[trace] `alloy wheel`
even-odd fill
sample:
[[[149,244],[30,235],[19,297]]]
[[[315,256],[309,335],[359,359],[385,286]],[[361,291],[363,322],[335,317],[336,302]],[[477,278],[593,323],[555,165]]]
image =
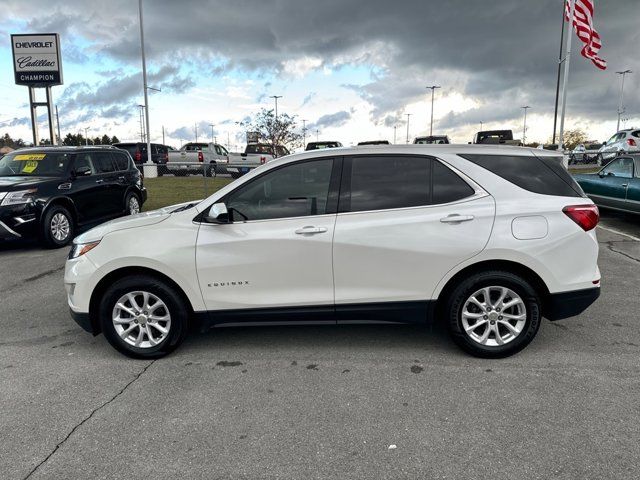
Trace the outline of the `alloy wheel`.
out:
[[[462,309],[461,318],[464,331],[474,342],[486,346],[502,346],[512,341],[522,333],[527,319],[527,314],[524,302],[520,296],[512,290],[502,286],[488,286],[476,291],[465,302]]]
[[[129,209],[129,213],[132,215],[136,214],[140,212],[140,208],[138,199],[134,196],[131,196],[129,200],[129,206],[128,204]]]
[[[50,228],[51,234],[56,241],[61,242],[65,241],[68,237],[70,233],[70,222],[66,215],[62,213],[56,213],[52,218],[50,224]]]
[[[144,349],[155,347],[166,339],[171,327],[171,315],[166,305],[157,295],[144,291],[132,291],[120,297],[112,310],[112,320],[116,333],[123,341],[132,346]]]

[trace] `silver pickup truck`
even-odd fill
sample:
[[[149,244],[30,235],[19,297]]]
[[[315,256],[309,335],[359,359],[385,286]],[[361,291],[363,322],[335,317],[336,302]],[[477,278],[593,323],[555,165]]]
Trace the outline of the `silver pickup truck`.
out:
[[[230,154],[224,146],[214,143],[186,143],[178,151],[168,151],[168,158],[166,166],[168,172],[177,175],[201,174],[205,173],[209,176],[222,173],[228,173],[227,168],[230,158]]]
[[[276,146],[274,151],[273,145],[265,143],[251,143],[246,146],[244,153],[229,153],[229,163],[227,167],[227,171],[233,178],[237,178],[249,172],[250,170],[276,158],[289,155],[289,150],[285,147],[280,145]]]

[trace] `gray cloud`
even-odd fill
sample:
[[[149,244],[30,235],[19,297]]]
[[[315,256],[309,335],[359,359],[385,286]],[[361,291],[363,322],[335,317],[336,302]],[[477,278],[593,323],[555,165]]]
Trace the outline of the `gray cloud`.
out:
[[[311,57],[320,59],[317,69],[329,66],[338,70],[345,65],[366,65],[375,69],[372,82],[347,86],[370,104],[372,121],[389,126],[401,119],[407,105],[421,100],[428,109],[425,85],[437,82],[444,86],[439,95],[463,94],[478,103],[472,111],[462,114],[448,113],[441,123],[442,128],[457,128],[474,123],[475,119],[515,122],[520,116],[519,106],[526,101],[540,114],[552,114],[557,61],[561,2],[557,0],[539,0],[535,2],[450,0],[442,3],[434,0],[364,1],[327,0],[323,2],[292,0],[192,0],[188,2],[157,0],[145,13],[149,60],[158,65],[183,65],[218,76],[234,70],[263,75],[285,75],[286,62]],[[640,57],[633,54],[633,46],[640,44],[640,31],[637,27],[636,0],[622,0],[596,3],[595,24],[603,40],[602,57],[609,61],[609,71],[599,72],[574,49],[567,109],[573,118],[614,119],[619,85],[615,70],[630,68],[639,73],[628,78],[627,110],[631,116],[640,114],[640,96],[631,94],[640,88]],[[108,9],[79,0],[67,0],[63,11],[59,6],[52,10],[50,0],[33,0],[28,3],[6,0],[7,9],[27,19],[29,28],[59,31],[64,35],[87,39],[99,53],[124,64],[139,66],[139,50],[136,4],[126,0],[112,0]],[[134,96],[137,78],[120,76],[107,85],[78,94],[77,100],[105,102],[97,97]],[[194,84],[175,73],[165,88],[184,91]],[[70,53],[82,61],[85,51]]]
[[[351,117],[351,113],[347,111],[340,111],[335,113],[322,116],[315,122],[309,125],[308,128],[311,130],[330,127],[339,127],[345,124]]]

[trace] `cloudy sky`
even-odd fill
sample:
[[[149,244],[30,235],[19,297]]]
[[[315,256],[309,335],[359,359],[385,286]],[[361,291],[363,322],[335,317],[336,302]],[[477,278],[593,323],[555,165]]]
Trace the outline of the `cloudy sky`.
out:
[[[468,142],[482,121],[484,128],[512,128],[518,137],[522,137],[522,105],[529,105],[527,140],[547,141],[551,137],[562,1],[468,0],[320,0],[144,0],[149,85],[162,90],[150,93],[151,140],[161,141],[163,125],[167,143],[179,147],[182,142],[193,141],[198,123],[199,139],[212,137],[210,123],[219,142],[241,149],[244,134],[236,124],[265,107],[273,108],[272,95],[283,95],[277,109],[307,120],[311,136],[342,141],[345,146],[358,141],[384,138],[392,141],[397,126],[397,142],[405,141],[407,130],[406,114],[410,114],[409,137],[429,133],[430,93],[425,87],[437,83],[434,133],[449,135],[455,142]],[[60,32],[65,85],[53,88],[63,134],[89,128],[89,135],[108,133],[126,141],[139,138],[138,104],[143,103],[137,1],[129,0],[96,1],[92,0],[3,0],[0,35],[0,133],[30,139],[27,87],[14,85],[9,33]],[[596,0],[595,24],[604,42],[601,54],[610,67],[600,72],[574,48],[569,87],[567,126],[584,128],[593,139],[605,140],[615,131],[620,80],[615,71],[629,68],[635,71],[625,82],[626,126],[640,126],[640,56],[637,0]]]

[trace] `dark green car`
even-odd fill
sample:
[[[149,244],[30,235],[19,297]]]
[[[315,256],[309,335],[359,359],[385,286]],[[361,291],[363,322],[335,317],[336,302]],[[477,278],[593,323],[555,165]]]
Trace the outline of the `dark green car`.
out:
[[[619,156],[598,172],[593,174],[579,174],[573,176],[580,185],[584,191],[598,206],[634,213],[640,213],[640,155]]]

